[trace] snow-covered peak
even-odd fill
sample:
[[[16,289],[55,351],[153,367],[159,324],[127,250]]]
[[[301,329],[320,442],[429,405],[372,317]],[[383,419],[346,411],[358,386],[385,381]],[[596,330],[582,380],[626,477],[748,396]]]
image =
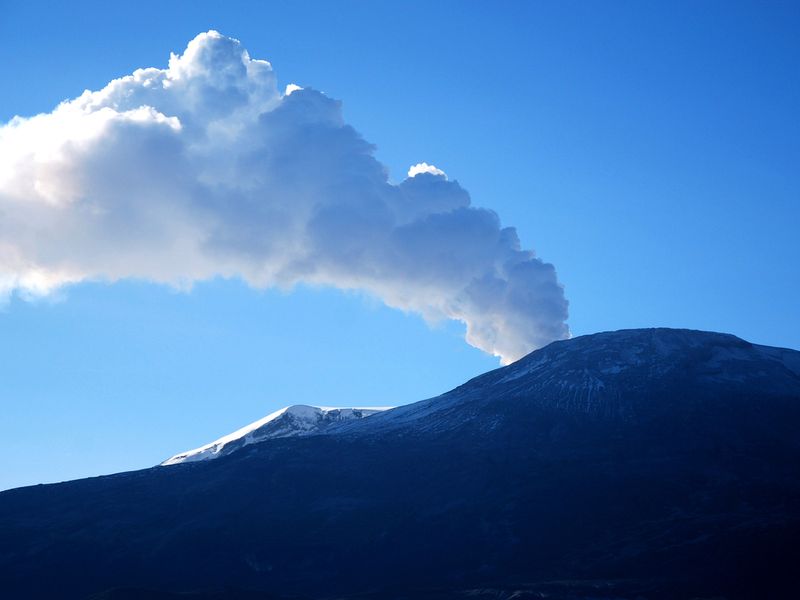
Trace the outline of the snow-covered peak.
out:
[[[368,407],[346,408],[323,407],[304,405],[293,405],[281,409],[212,442],[196,449],[180,453],[161,463],[162,466],[213,459],[226,455],[244,446],[270,439],[286,437],[294,437],[321,433],[335,423],[364,418],[391,407]]]

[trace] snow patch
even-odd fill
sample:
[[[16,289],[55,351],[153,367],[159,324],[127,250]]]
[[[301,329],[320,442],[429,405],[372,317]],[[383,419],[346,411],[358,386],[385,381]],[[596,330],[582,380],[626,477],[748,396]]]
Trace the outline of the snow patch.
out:
[[[320,433],[335,423],[364,418],[392,407],[362,407],[344,408],[301,405],[293,405],[274,412],[252,423],[199,448],[177,454],[163,462],[159,466],[166,466],[188,462],[194,462],[218,458],[244,446],[270,439],[286,437],[295,437]]]

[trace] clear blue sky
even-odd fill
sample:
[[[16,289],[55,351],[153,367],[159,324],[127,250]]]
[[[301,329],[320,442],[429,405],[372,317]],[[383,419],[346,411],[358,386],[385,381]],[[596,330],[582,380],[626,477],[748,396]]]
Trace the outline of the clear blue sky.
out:
[[[516,227],[524,246],[555,265],[569,301],[572,335],[630,327],[667,326],[727,331],[758,343],[800,348],[800,7],[797,3],[677,2],[321,2],[51,3],[0,1],[0,63],[4,64],[0,121],[51,111],[57,103],[145,66],[165,67],[170,51],[180,52],[197,33],[213,28],[241,40],[252,57],[270,60],[281,83],[313,87],[343,101],[346,120],[373,144],[394,181],[402,180],[409,165],[424,161],[438,165],[470,192],[474,204],[496,210],[504,224]],[[331,290],[256,291],[237,281],[212,281],[186,294],[138,280],[113,285],[86,283],[62,289],[55,298],[31,302],[15,297],[0,311],[0,436],[4,445],[0,466],[0,489],[144,467],[211,440],[287,404],[360,405],[401,404],[436,395],[498,364],[497,360],[463,343],[463,327],[451,322],[435,328],[362,295]]]

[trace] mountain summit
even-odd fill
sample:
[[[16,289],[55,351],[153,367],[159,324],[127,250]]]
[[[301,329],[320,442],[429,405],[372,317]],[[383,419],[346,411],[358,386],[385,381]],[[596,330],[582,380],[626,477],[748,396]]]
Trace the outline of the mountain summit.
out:
[[[331,598],[443,600],[448,599],[713,598],[794,598],[800,518],[800,352],[751,344],[732,335],[683,330],[651,329],[602,333],[554,343],[506,367],[484,374],[439,397],[359,417],[307,407],[288,409],[237,436],[169,459],[179,464],[91,479],[0,492],[0,596],[31,598],[165,598],[191,591],[199,598]]]
[[[719,410],[722,414],[739,405],[743,410],[758,410],[751,403],[753,398],[760,398],[762,403],[768,398],[797,398],[800,381],[800,351],[752,344],[730,334],[678,329],[654,328],[598,333],[555,342],[524,357],[511,365],[486,373],[441,396],[394,409],[351,430],[360,430],[400,427],[413,424],[415,430],[460,427],[464,422],[519,417],[516,413],[543,410],[558,414],[643,423],[658,418],[689,417],[697,411]]]

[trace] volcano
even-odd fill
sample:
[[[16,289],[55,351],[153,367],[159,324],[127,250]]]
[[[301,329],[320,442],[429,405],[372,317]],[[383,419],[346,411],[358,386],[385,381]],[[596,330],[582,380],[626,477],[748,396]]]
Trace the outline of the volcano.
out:
[[[438,397],[388,410],[291,407],[255,426],[146,470],[0,492],[0,593],[3,597],[83,599],[240,598],[372,599],[785,598],[796,597],[796,567],[800,559],[800,351],[754,345],[732,335],[675,329],[644,329],[602,333],[555,342],[510,365],[484,374]]]

